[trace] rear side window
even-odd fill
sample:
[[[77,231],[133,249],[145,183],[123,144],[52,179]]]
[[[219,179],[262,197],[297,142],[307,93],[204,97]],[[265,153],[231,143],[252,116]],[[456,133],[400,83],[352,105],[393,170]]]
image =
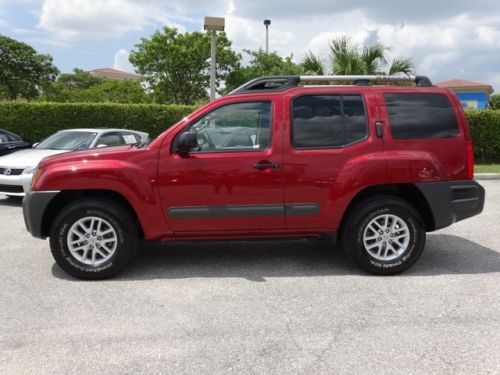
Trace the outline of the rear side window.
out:
[[[447,96],[442,94],[422,93],[399,93],[395,94],[384,94],[389,115],[391,128],[393,137],[397,139],[415,139],[438,138],[448,138],[458,136],[458,127],[455,114]]]
[[[367,138],[367,124],[364,104],[361,95],[307,95],[296,98],[293,102],[292,145],[297,148],[332,148],[345,146]]]

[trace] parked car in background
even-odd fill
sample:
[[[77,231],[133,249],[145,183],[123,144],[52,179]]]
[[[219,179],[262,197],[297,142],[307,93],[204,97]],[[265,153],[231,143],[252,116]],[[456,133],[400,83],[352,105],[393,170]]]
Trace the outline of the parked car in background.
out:
[[[0,156],[6,155],[16,151],[24,149],[31,148],[31,144],[29,141],[25,140],[20,136],[4,129],[0,129]]]
[[[26,191],[29,190],[34,170],[41,160],[45,157],[77,150],[115,146],[128,145],[145,144],[149,142],[149,134],[137,131],[120,129],[96,129],[79,129],[63,130],[54,134],[32,148],[19,151],[15,153],[0,157],[0,194],[11,196],[24,196]]]

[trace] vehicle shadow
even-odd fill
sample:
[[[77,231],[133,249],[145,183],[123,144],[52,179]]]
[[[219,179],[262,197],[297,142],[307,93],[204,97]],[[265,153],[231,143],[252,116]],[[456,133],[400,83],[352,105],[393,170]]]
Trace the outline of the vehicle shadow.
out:
[[[367,275],[351,264],[341,251],[333,247],[326,241],[290,240],[288,241],[242,241],[171,243],[162,245],[144,244],[136,259],[126,271],[112,280],[135,280],[236,277],[256,282],[265,282],[267,277],[299,277]],[[458,236],[439,234],[429,234],[426,248],[420,260],[409,270],[397,277],[446,275],[449,274],[483,274],[500,272],[500,253]],[[55,277],[74,280],[54,264],[52,271]]]
[[[0,206],[20,207],[22,207],[23,198],[21,197],[6,197],[4,198],[0,198]]]

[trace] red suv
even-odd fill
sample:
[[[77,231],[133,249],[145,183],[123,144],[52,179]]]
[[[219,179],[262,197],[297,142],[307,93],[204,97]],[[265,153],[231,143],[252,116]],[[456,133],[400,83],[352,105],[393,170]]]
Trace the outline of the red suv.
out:
[[[415,85],[392,86],[370,85],[376,81],[404,80],[409,77],[345,76],[312,77],[280,76],[259,78],[206,105],[167,130],[147,146],[127,146],[76,152],[45,158],[37,168],[30,191],[24,199],[24,216],[28,231],[37,238],[49,237],[52,254],[61,268],[79,278],[94,279],[108,277],[123,269],[134,257],[140,240],[159,241],[291,237],[323,237],[340,244],[351,260],[370,273],[388,275],[404,271],[418,259],[424,249],[426,233],[480,213],[484,203],[484,189],[473,180],[473,150],[466,117],[457,98],[449,91],[434,87],[426,77],[411,77]],[[351,85],[326,85],[339,80],[350,81]],[[317,82],[321,85],[305,86],[304,82]]]

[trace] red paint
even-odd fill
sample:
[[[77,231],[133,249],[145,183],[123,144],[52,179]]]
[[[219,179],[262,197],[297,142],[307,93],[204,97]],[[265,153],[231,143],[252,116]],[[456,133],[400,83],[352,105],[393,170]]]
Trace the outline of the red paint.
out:
[[[363,189],[377,185],[471,179],[473,163],[468,125],[458,99],[446,90],[433,87],[330,87],[322,88],[292,88],[281,92],[245,94],[223,97],[201,108],[163,133],[146,148],[118,147],[70,153],[47,158],[40,165],[42,172],[37,175],[33,190],[78,190],[97,189],[114,191],[129,201],[136,212],[147,239],[178,239],[227,238],[255,236],[316,235],[338,229],[342,217],[353,198]],[[266,151],[198,153],[180,157],[171,147],[172,140],[188,125],[217,107],[230,103],[261,100],[272,101],[272,135],[270,148]],[[367,112],[369,133],[367,140],[339,149],[297,150],[291,146],[290,121],[291,101],[297,96],[305,93],[362,94]],[[397,140],[392,139],[387,112],[383,99],[383,92],[422,92],[443,93],[449,97],[459,120],[460,132],[454,139]],[[320,212],[314,215],[294,216],[281,215],[202,218],[172,218],[167,216],[167,210],[172,207],[201,206],[299,204],[315,203],[320,205]],[[281,168],[258,170],[252,167],[259,162],[277,163]],[[375,131],[375,121],[383,122],[384,138],[378,138]]]

